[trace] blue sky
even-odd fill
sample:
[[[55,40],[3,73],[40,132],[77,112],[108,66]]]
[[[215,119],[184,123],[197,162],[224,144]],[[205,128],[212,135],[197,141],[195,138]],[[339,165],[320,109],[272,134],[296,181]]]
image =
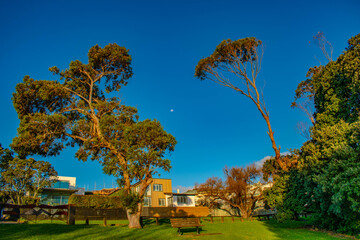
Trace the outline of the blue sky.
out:
[[[312,37],[321,30],[333,45],[335,58],[344,50],[350,37],[360,32],[360,3],[356,1],[207,1],[184,0],[180,1],[0,1],[1,52],[0,57],[1,77],[0,100],[2,107],[0,122],[0,143],[6,148],[15,136],[19,121],[10,99],[17,85],[26,74],[36,79],[54,79],[47,69],[52,66],[66,68],[71,61],[77,59],[86,62],[87,52],[91,46],[98,44],[102,47],[109,43],[116,43],[129,49],[133,59],[134,76],[118,94],[124,103],[138,108],[141,118],[158,119],[167,131],[175,136],[178,142],[175,151],[169,156],[172,162],[172,171],[160,176],[173,179],[173,186],[193,186],[195,182],[201,183],[211,176],[222,176],[223,166],[244,166],[273,154],[265,123],[251,102],[239,93],[209,81],[200,81],[194,77],[194,69],[200,59],[211,54],[217,45],[224,39],[237,39],[253,36],[263,41],[265,50],[259,82],[264,88],[264,94],[276,140],[283,152],[300,147],[305,140],[296,131],[297,122],[307,120],[302,113],[290,108],[297,84],[304,79],[308,68],[325,61],[319,49],[312,42]],[[80,162],[74,158],[74,150],[68,149],[57,157],[49,159],[60,175],[77,177],[78,186],[92,188],[111,187],[115,181],[112,177],[103,174],[100,165],[95,162]]]

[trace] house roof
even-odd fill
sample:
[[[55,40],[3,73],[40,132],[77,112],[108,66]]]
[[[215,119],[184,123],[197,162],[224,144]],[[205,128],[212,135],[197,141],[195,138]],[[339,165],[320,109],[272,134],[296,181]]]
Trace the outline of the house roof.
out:
[[[176,193],[168,192],[164,192],[165,195],[194,195],[194,196],[198,194],[196,193],[187,193],[189,192],[181,193]]]
[[[64,193],[74,193],[78,191],[77,189],[67,189],[51,188],[45,188],[43,189],[43,193],[45,192],[49,192]]]

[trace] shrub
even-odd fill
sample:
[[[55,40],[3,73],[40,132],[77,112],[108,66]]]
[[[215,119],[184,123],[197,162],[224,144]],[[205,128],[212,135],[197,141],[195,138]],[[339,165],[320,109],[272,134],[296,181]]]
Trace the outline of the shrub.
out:
[[[25,196],[22,199],[22,205],[39,205],[40,201],[40,198],[39,197]]]
[[[112,196],[92,195],[70,195],[68,203],[72,204],[78,207],[99,208],[101,209],[116,208],[121,208],[123,207],[122,202],[122,198],[118,196]]]

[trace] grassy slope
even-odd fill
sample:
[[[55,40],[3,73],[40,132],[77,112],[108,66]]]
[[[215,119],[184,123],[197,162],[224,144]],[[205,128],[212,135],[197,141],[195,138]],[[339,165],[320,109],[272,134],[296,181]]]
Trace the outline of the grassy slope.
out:
[[[178,236],[176,229],[170,227],[169,220],[162,220],[158,226],[152,221],[148,221],[143,229],[129,229],[125,226],[111,226],[105,227],[93,224],[87,225],[80,224],[71,226],[63,224],[33,224],[11,225],[0,225],[0,239],[44,239],[48,240],[53,239],[84,239],[88,240],[97,239],[182,239],[186,238],[197,239],[262,239],[266,240],[279,239],[325,239],[338,239],[325,233],[315,232],[300,228],[303,223],[287,224],[279,224],[273,221],[249,221],[241,222],[236,220],[234,224],[229,220],[224,223],[219,222],[211,223],[207,221],[202,222],[204,226],[201,232],[202,236],[196,236],[196,232],[191,229],[185,229],[184,236]],[[101,223],[101,221],[95,223]]]

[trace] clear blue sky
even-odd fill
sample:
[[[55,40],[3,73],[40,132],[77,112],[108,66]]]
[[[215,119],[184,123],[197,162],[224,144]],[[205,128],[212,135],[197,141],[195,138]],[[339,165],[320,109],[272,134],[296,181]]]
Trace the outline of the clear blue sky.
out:
[[[193,77],[196,64],[203,57],[208,56],[221,41],[229,38],[233,40],[253,36],[263,41],[266,47],[259,82],[265,82],[264,95],[270,114],[276,140],[284,152],[291,148],[299,148],[305,140],[296,131],[296,122],[306,120],[302,113],[290,108],[297,84],[304,79],[308,68],[318,64],[318,60],[325,62],[319,49],[312,42],[312,36],[322,30],[334,47],[334,57],[338,56],[345,48],[348,39],[360,32],[360,4],[358,0],[348,1],[199,1],[192,0],[172,1],[0,1],[0,52],[1,79],[0,98],[2,109],[0,121],[0,143],[7,148],[15,136],[19,121],[10,99],[16,84],[22,81],[23,76],[28,75],[36,79],[54,79],[47,69],[55,65],[63,69],[73,60],[85,61],[90,47],[96,44],[103,46],[109,43],[116,43],[129,49],[133,59],[134,76],[119,94],[125,104],[138,107],[141,118],[158,119],[167,131],[174,135],[178,142],[175,152],[171,154],[172,170],[160,177],[173,179],[173,186],[193,186],[195,182],[201,183],[211,176],[222,176],[223,166],[244,166],[274,153],[266,132],[265,123],[250,101],[232,90],[208,81],[200,81]],[[74,158],[74,150],[69,149],[55,158],[47,159],[53,164],[60,175],[77,177],[78,186],[101,187],[111,187],[113,178],[103,174],[100,166],[95,162],[80,162]]]

